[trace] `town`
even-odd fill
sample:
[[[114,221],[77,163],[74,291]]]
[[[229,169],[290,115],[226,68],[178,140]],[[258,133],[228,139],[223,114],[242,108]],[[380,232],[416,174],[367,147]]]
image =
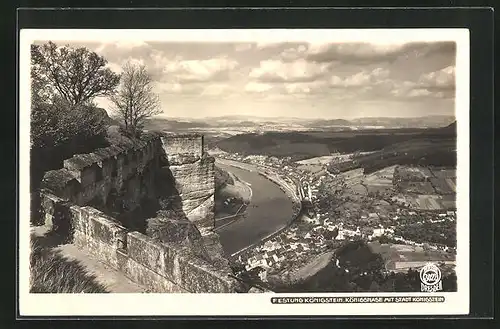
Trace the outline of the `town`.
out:
[[[240,166],[251,164],[269,175],[280,177],[284,185],[295,191],[294,196],[302,202],[301,214],[285,229],[255,246],[239,253],[234,257],[249,271],[259,267],[263,281],[269,275],[291,273],[304,266],[314,258],[339,245],[343,241],[364,239],[374,251],[383,254],[388,271],[400,272],[421,267],[430,261],[441,262],[451,267],[455,265],[456,243],[455,169],[394,165],[366,175],[362,168],[341,172],[331,168],[338,164],[355,161],[363,152],[348,154],[337,154],[294,162],[289,157],[282,158],[259,155],[244,156],[216,149],[208,151],[219,158],[239,162]]]

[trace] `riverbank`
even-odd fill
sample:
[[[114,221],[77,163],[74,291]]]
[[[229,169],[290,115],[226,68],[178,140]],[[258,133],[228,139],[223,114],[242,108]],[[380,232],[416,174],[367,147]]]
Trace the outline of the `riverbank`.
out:
[[[259,170],[259,168],[253,165],[237,162],[232,160],[218,159],[217,158],[216,163],[226,166],[224,170],[231,170],[228,168],[233,168],[253,174],[255,174],[269,182],[279,189],[291,202],[291,214],[286,220],[282,221],[282,224],[259,239],[241,249],[229,254],[233,257],[236,257],[240,254],[248,250],[266,242],[282,232],[301,215],[302,209],[302,204],[298,196],[289,185],[284,182],[277,174],[273,174]],[[243,218],[236,221],[241,221],[248,220],[248,218]],[[261,193],[261,191],[254,191],[254,193]],[[274,211],[279,207],[272,207]],[[231,222],[228,226],[234,225]],[[251,208],[252,204],[248,206]]]

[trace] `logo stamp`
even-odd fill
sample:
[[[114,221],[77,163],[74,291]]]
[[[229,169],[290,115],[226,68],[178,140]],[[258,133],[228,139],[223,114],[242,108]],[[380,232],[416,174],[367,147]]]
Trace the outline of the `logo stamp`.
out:
[[[424,266],[420,271],[421,289],[422,292],[434,292],[442,290],[442,280],[441,282],[442,275],[440,270],[435,264],[429,263]]]

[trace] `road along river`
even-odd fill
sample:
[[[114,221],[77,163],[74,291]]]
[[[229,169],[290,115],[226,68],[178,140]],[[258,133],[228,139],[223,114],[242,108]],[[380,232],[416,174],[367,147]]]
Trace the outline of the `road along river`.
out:
[[[259,174],[255,168],[245,165],[250,171],[232,166],[229,162],[217,158],[216,165],[222,169],[230,172],[244,181],[250,184],[253,192],[251,200],[244,217],[228,225],[216,230],[220,237],[221,244],[228,255],[231,255],[243,249],[256,243],[284,227],[289,223],[293,214],[292,205],[292,201],[279,186]]]

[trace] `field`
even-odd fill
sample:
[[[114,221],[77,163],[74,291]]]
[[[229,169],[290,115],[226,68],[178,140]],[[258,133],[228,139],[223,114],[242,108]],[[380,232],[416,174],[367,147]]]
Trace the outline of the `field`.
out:
[[[405,191],[405,193],[426,194],[433,194],[436,192],[435,191],[432,184],[428,182],[401,182],[399,185],[400,188]]]
[[[442,179],[455,178],[456,176],[456,171],[455,169],[433,168],[432,171],[433,175],[437,178],[444,178]]]
[[[330,163],[335,156],[330,155],[328,156],[323,156],[311,158],[299,161],[297,161],[298,164],[305,165],[324,165]]]
[[[303,171],[307,171],[313,174],[319,173],[320,172],[324,170],[324,166],[323,165],[313,164],[305,164],[297,167],[298,169]]]
[[[369,247],[373,252],[381,255],[385,262],[386,269],[396,271],[405,271],[411,268],[415,268],[423,266],[428,262],[450,262],[454,263],[455,259],[455,255],[443,251],[425,250],[421,247],[395,244],[381,244],[377,241],[368,243]]]
[[[456,167],[456,160],[455,141],[451,139],[445,139],[439,140],[422,138],[391,145],[371,154],[358,156],[347,162],[330,166],[329,170],[342,172],[358,168],[364,168],[366,174],[372,173],[386,167],[397,165],[412,165],[429,166],[436,165],[452,167]]]
[[[410,206],[410,208],[421,210],[447,210],[456,208],[455,195],[451,195],[443,196],[434,194],[428,195],[406,195],[400,194],[393,197],[393,200]]]
[[[431,178],[430,182],[438,194],[454,194],[456,189],[456,185],[454,179],[450,178],[444,179],[446,178]]]
[[[390,166],[370,174],[364,176],[363,183],[366,187],[368,193],[383,193],[393,189],[393,177],[394,171],[396,166]]]

